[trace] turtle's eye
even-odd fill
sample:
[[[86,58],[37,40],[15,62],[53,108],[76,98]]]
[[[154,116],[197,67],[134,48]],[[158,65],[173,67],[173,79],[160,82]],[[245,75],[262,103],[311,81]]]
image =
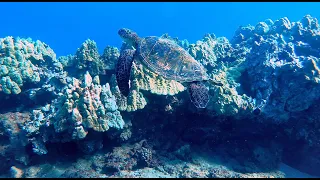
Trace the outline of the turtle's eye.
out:
[[[121,37],[125,37],[129,32],[128,29],[124,28],[121,28],[118,32],[118,33]]]

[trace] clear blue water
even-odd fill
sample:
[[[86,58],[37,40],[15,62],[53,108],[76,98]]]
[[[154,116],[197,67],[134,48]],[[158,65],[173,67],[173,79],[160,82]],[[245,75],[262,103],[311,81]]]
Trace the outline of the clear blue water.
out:
[[[74,54],[76,50],[85,40],[89,38],[97,42],[100,52],[102,52],[105,46],[110,45],[119,47],[122,43],[117,34],[118,29],[122,27],[126,27],[136,31],[140,36],[157,35],[167,33],[171,36],[189,40],[189,42],[194,42],[202,38],[205,33],[214,33],[218,36],[224,36],[230,39],[237,28],[241,25],[255,25],[259,22],[269,18],[275,20],[283,17],[287,17],[292,21],[299,21],[304,15],[308,14],[319,19],[320,3],[302,2],[283,3],[271,2],[255,2],[251,3],[247,2],[220,2],[195,3],[189,2],[182,3],[162,2],[142,2],[130,3],[122,2],[118,3],[114,2],[105,2],[95,3],[83,2],[73,3],[61,2],[57,3],[43,2],[13,3],[8,2],[4,3],[0,3],[0,11],[2,15],[0,37],[11,36],[30,37],[34,40],[38,39],[46,43],[55,51],[58,56],[70,54]]]

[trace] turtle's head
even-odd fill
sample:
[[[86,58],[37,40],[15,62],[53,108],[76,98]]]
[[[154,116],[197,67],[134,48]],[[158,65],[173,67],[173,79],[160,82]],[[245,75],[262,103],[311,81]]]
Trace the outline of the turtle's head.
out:
[[[119,36],[127,43],[131,44],[135,47],[137,47],[138,42],[139,40],[139,36],[133,31],[129,29],[125,28],[121,28],[118,32]]]

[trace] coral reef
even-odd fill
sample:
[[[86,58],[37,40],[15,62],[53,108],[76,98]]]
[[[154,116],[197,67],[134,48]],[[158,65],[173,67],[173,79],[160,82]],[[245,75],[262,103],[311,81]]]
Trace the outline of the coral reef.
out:
[[[132,69],[130,96],[124,97],[119,91],[114,72],[114,67],[119,56],[119,48],[107,46],[101,56],[98,52],[97,44],[90,39],[86,40],[74,54],[57,58],[52,49],[43,42],[27,39],[8,37],[0,38],[0,162],[0,177],[71,177],[76,178],[105,177],[204,177],[208,178],[225,177],[287,177],[279,168],[279,164],[283,162],[301,171],[319,176],[320,125],[319,121],[320,87],[320,47],[319,42],[320,30],[317,18],[307,15],[297,22],[292,22],[285,17],[275,21],[268,19],[253,26],[240,26],[231,41],[223,37],[217,37],[213,34],[206,34],[201,40],[191,44],[186,40],[180,40],[165,34],[161,37],[173,40],[187,51],[205,67],[211,79],[206,82],[210,96],[210,101],[206,109],[195,109],[190,101],[184,86],[177,82],[167,80],[146,68],[141,62],[135,61]],[[122,49],[128,46],[124,43]]]
[[[251,26],[251,31],[246,31],[243,29],[238,29],[235,38],[244,34],[245,38],[241,40],[234,38],[234,44],[240,48],[245,44],[250,47],[244,63],[242,63],[243,69],[242,75],[243,81],[248,81],[242,84],[247,86],[242,88],[245,93],[256,99],[260,107],[262,114],[279,122],[288,120],[292,115],[307,109],[319,98],[319,77],[320,77],[318,64],[319,53],[313,53],[319,48],[312,44],[308,38],[308,32],[315,39],[317,39],[319,28],[316,20],[307,15],[299,22],[291,24],[287,18],[283,18],[274,22],[267,20],[268,24],[264,22],[264,27],[270,31],[265,30],[261,35],[255,33],[255,28]],[[312,52],[306,52],[306,49],[311,49]],[[258,30],[261,26],[260,22],[257,26]],[[304,25],[300,22],[310,22]]]
[[[77,50],[75,55],[71,55],[63,56],[59,57],[58,60],[67,70],[71,76],[79,78],[81,77],[81,75],[88,71],[91,75],[96,76],[96,75],[105,74],[105,70],[113,70],[119,56],[119,50],[115,47],[108,46],[104,49],[104,53],[100,56],[99,54],[97,45],[95,41],[88,39],[83,43],[81,45]]]
[[[61,95],[56,103],[56,107],[60,107],[55,116],[53,124],[56,132],[60,133],[66,131],[68,131],[72,137],[72,139],[81,139],[85,138],[88,132],[88,129],[92,129],[95,131],[102,132],[107,131],[110,127],[118,129],[123,129],[124,122],[116,104],[115,98],[112,94],[108,83],[102,86],[100,84],[99,77],[95,76],[93,79],[87,71],[82,82],[75,78],[70,79],[70,84],[63,89]]]
[[[188,50],[190,54],[191,55],[198,61],[202,64],[209,70],[217,66],[218,66],[219,61],[223,61],[222,59],[227,58],[225,57],[231,56],[232,51],[232,47],[228,40],[224,37],[220,37],[218,38],[213,34],[206,34],[203,38],[202,40],[198,41],[194,44],[190,44]]]
[[[133,89],[130,92],[128,97],[123,96],[120,91],[118,85],[117,87],[116,79],[115,75],[112,75],[111,80],[110,78],[111,90],[115,97],[116,98],[116,102],[120,111],[126,111],[130,112],[142,109],[147,105],[147,101],[142,93],[137,90]]]
[[[22,92],[21,88],[27,83],[38,84],[41,80],[44,81],[49,77],[52,72],[48,72],[45,67],[46,66],[51,69],[62,70],[62,64],[56,60],[56,56],[52,49],[47,45],[39,41],[34,42],[30,39],[16,38],[10,37],[0,38],[0,91],[6,94],[18,94]]]
[[[139,167],[155,167],[157,164],[157,158],[155,157],[155,153],[145,140],[142,140],[144,141],[130,145],[119,147],[114,148],[112,152],[107,154],[103,157],[104,161],[97,161],[100,163],[95,163],[96,161],[94,161],[94,168],[95,167],[99,169],[106,169],[104,170],[110,173],[113,172],[118,172],[123,170],[127,170],[126,171],[135,169]],[[102,158],[98,156],[97,156],[96,158]]]
[[[117,64],[118,58],[120,55],[120,54],[119,50],[115,47],[107,46],[104,50],[104,51],[100,58],[101,58],[104,63],[104,68],[102,69],[113,70],[115,67],[116,62]]]
[[[255,108],[255,102],[251,97],[245,94],[240,94],[238,91],[240,84],[238,80],[242,70],[240,66],[246,59],[247,50],[239,49],[234,48],[225,37],[217,37],[213,34],[206,34],[203,39],[198,41],[194,44],[190,44],[188,50],[190,54],[206,68],[210,78],[212,78],[215,82],[209,82],[209,87],[211,90],[210,95],[211,93],[210,101],[207,107],[208,110],[210,110],[212,115],[223,115],[243,118],[244,115],[250,115]]]

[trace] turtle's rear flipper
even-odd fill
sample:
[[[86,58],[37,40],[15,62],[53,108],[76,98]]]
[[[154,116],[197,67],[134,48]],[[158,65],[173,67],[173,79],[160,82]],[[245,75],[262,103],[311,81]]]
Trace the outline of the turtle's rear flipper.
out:
[[[207,105],[209,101],[209,92],[204,83],[197,81],[195,82],[193,82],[188,85],[188,91],[190,98],[194,105],[198,108],[205,108]]]
[[[127,97],[129,93],[130,87],[129,82],[131,69],[133,61],[135,50],[129,49],[125,50],[123,50],[120,55],[116,66],[116,78],[119,89],[122,94]]]

